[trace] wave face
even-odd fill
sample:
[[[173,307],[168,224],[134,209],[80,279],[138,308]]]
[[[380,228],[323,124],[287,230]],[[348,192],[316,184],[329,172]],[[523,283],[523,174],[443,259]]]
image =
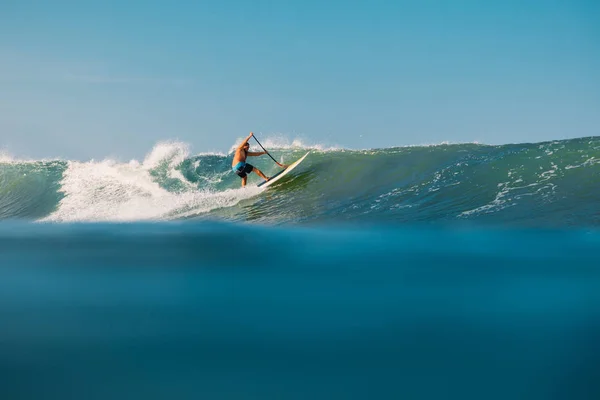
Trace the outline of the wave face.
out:
[[[66,222],[71,221],[116,221],[175,220],[193,218],[248,221],[270,224],[311,224],[344,222],[397,223],[429,223],[472,222],[534,227],[571,226],[598,226],[600,222],[600,137],[593,137],[540,143],[503,145],[457,144],[407,147],[356,151],[339,149],[326,150],[300,146],[269,146],[274,157],[283,162],[292,162],[310,149],[311,153],[292,174],[266,190],[256,188],[260,178],[252,174],[247,189],[240,188],[240,180],[230,170],[232,154],[203,154],[190,156],[187,147],[180,143],[157,144],[144,160],[121,163],[109,160],[84,162],[72,161],[36,161],[0,160],[0,218]],[[268,157],[264,156],[249,161],[269,175],[279,170]]]

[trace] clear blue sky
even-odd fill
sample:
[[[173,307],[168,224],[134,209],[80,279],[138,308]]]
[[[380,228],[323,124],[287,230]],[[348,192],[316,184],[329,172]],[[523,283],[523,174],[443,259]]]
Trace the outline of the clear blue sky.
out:
[[[477,141],[485,143],[529,142],[600,134],[600,0],[409,1],[222,0],[205,1],[47,1],[7,0],[0,2],[0,146],[16,156],[78,158],[143,157],[157,141],[175,139],[191,144],[192,152],[227,151],[235,140],[252,130],[263,137],[279,133],[311,142],[355,148],[368,148],[427,143]]]

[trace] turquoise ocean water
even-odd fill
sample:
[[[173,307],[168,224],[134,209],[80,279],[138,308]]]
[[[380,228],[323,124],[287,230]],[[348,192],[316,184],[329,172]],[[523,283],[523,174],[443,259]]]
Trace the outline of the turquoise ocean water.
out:
[[[311,154],[290,176],[266,190],[254,187],[260,180],[252,174],[245,190],[230,169],[231,154],[191,154],[182,143],[160,143],[141,161],[22,160],[0,156],[0,399],[228,398],[233,399],[379,398],[600,399],[600,137],[550,142],[506,145],[451,144],[354,151],[301,146],[268,146],[276,159],[289,163],[309,150]],[[269,175],[278,170],[266,156],[251,161]]]

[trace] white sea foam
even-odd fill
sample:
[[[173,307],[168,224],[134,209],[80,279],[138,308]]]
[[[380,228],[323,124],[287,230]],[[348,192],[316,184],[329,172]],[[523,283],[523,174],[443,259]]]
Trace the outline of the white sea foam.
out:
[[[14,160],[14,158],[7,152],[3,150],[0,150],[0,163],[12,163]]]
[[[145,158],[143,162],[143,167],[147,170],[155,168],[166,161],[170,166],[175,167],[189,157],[189,145],[181,142],[170,142],[166,141],[157,143],[149,154]]]
[[[191,183],[187,182],[175,167],[188,157],[189,153],[187,145],[175,142],[164,142],[156,145],[141,163],[135,160],[123,164],[112,160],[82,162],[70,161],[61,183],[61,190],[65,195],[56,211],[40,221],[124,221],[172,219],[184,215],[194,215],[217,208],[232,206],[242,200],[260,193],[261,189],[253,187],[226,190],[221,192],[199,191]],[[188,190],[181,193],[172,193],[159,186],[149,172],[165,163],[168,165],[168,175],[186,183]]]

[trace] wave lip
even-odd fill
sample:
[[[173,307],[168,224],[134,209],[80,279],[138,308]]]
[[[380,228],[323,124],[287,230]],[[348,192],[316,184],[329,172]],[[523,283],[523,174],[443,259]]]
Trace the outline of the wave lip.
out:
[[[273,136],[268,136],[264,139],[260,139],[260,143],[268,150],[310,150],[322,152],[335,152],[344,150],[341,146],[329,146],[317,143],[309,144],[305,140],[296,138],[291,140],[282,135],[275,135]],[[235,144],[229,149],[228,154],[233,153],[241,143],[244,138],[238,138]],[[259,147],[258,143],[254,140],[250,139],[251,148]]]

